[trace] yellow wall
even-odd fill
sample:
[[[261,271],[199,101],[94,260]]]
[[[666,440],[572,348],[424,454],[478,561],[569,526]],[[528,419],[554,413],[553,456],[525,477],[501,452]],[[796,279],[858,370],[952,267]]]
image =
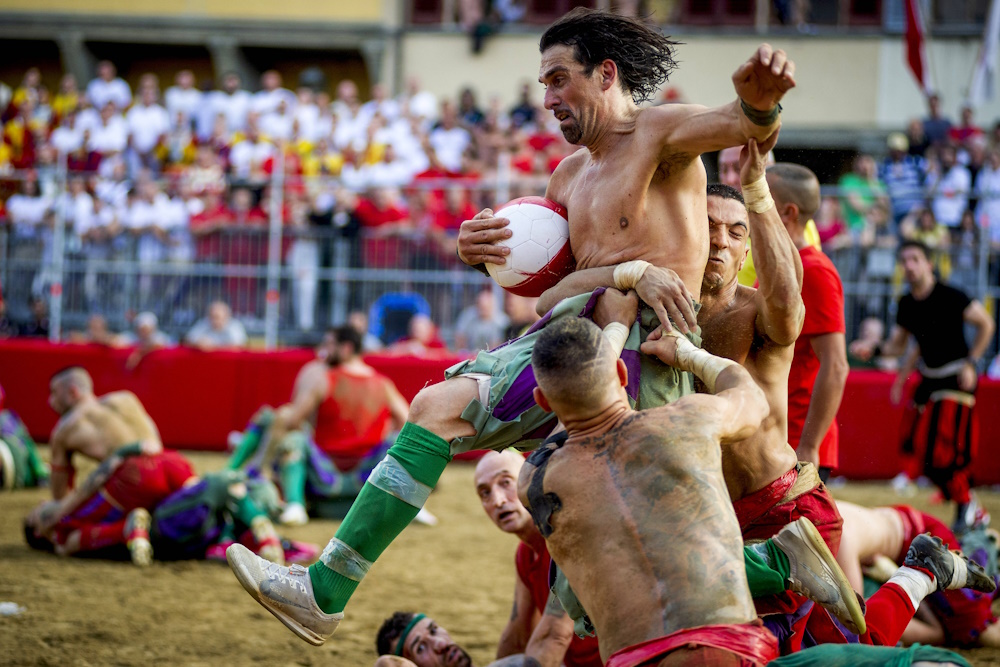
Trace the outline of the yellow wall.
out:
[[[270,0],[151,0],[140,2],[132,0],[9,0],[0,0],[0,11],[20,11],[34,13],[52,12],[56,13],[102,15],[109,14],[138,16],[212,18],[269,19],[297,21],[380,22],[382,15],[382,4],[377,0],[284,0],[277,2]]]

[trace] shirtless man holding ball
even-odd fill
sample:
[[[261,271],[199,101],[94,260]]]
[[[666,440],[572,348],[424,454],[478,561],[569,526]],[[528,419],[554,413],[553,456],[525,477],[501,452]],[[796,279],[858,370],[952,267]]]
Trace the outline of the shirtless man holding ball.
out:
[[[548,323],[568,316],[589,315],[613,339],[619,353],[625,348],[631,377],[642,378],[628,395],[641,408],[656,407],[694,390],[692,376],[638,353],[639,343],[668,316],[681,332],[697,339],[696,309],[709,250],[706,210],[706,176],[700,154],[769,137],[780,128],[779,101],[794,84],[794,65],[783,52],[762,44],[732,76],[738,99],[717,109],[688,104],[640,108],[674,70],[673,43],[641,22],[606,12],[576,9],[552,25],[541,38],[539,81],[545,88],[545,107],[558,118],[565,138],[582,148],[558,165],[545,194],[568,209],[570,235],[578,269],[600,269],[619,289],[634,289],[648,307],[631,330],[604,313],[595,295],[585,294],[565,300],[521,338],[448,370],[446,381],[423,389],[412,401],[408,421],[384,460],[376,467],[351,510],[316,564],[307,569],[280,567],[236,546],[229,548],[229,563],[245,590],[303,640],[320,646],[338,627],[344,607],[374,561],[415,516],[454,454],[474,449],[533,448],[553,429],[554,417],[533,403],[530,361],[534,337]],[[459,256],[468,264],[502,263],[504,251],[493,245],[508,234],[489,208],[463,224],[459,239]]]

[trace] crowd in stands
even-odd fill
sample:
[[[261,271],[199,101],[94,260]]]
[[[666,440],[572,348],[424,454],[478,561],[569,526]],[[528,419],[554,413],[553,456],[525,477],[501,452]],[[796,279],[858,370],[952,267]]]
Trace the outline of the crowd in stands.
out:
[[[508,195],[540,194],[557,163],[574,150],[532,98],[532,84],[525,83],[514,106],[505,109],[496,98],[483,107],[471,87],[441,101],[412,78],[397,98],[377,83],[365,102],[351,79],[337,82],[333,94],[304,85],[290,91],[277,70],[264,71],[253,93],[235,72],[224,75],[217,85],[196,86],[194,73],[184,69],[167,87],[152,72],[140,76],[136,90],[118,76],[113,62],[101,61],[95,78],[82,87],[70,73],[63,76],[56,91],[48,90],[33,67],[16,86],[0,86],[3,132],[0,148],[0,224],[8,225],[8,256],[40,267],[30,280],[33,322],[18,325],[44,331],[43,299],[52,281],[53,228],[58,215],[65,221],[67,255],[95,265],[108,260],[132,260],[144,267],[179,266],[256,267],[259,272],[211,278],[219,289],[200,300],[183,326],[188,326],[211,298],[225,300],[239,319],[260,317],[270,218],[282,220],[282,261],[295,272],[290,291],[296,328],[306,332],[316,328],[317,269],[337,261],[373,269],[457,269],[453,240],[461,223],[482,208],[495,205],[499,155],[510,156],[513,189]],[[938,97],[930,97],[928,116],[889,136],[884,156],[861,154],[839,182],[838,194],[826,197],[815,222],[828,253],[844,247],[891,248],[902,238],[918,238],[939,252],[940,274],[968,286],[975,281],[981,242],[1000,250],[1000,121],[988,129],[977,125],[972,109],[964,109],[957,123],[942,115]],[[192,287],[175,281],[168,284],[151,273],[139,277],[140,309],[161,310],[163,294],[178,302]],[[90,267],[75,277],[89,312],[102,312],[101,295],[117,287]],[[448,344],[475,349],[494,337],[484,324],[467,339],[448,331]],[[349,239],[349,256],[337,260],[320,239]],[[280,205],[272,191],[277,169],[281,171]],[[69,174],[63,192],[58,179],[62,159]],[[459,320],[478,322],[472,304]],[[0,334],[13,331],[0,310]],[[663,101],[680,99],[673,88]]]

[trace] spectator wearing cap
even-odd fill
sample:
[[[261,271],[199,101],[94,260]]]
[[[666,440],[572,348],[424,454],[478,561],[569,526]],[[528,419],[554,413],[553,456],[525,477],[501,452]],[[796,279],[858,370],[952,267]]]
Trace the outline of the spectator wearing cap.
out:
[[[892,217],[897,226],[908,213],[923,202],[924,171],[925,167],[923,159],[909,153],[909,142],[906,135],[900,132],[890,133],[887,142],[888,154],[879,167],[879,177],[885,185],[891,202]]]
[[[115,65],[106,59],[97,63],[97,77],[90,81],[87,86],[86,93],[92,105],[97,109],[103,109],[106,104],[111,103],[120,111],[128,107],[132,101],[132,95],[129,86],[122,78],[118,77]]]
[[[231,310],[225,302],[215,301],[209,305],[207,315],[193,325],[186,337],[187,343],[202,350],[225,349],[245,348],[248,340],[244,326],[237,320],[233,319]]]

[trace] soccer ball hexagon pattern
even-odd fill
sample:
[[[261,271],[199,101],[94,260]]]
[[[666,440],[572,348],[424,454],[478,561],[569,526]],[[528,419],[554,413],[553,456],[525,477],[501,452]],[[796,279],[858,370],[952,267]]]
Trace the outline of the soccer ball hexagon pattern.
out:
[[[561,205],[541,197],[523,197],[510,202],[495,210],[495,216],[507,218],[510,222],[507,228],[512,231],[512,236],[500,243],[512,249],[504,265],[487,264],[488,271],[500,286],[518,295],[533,297],[539,295],[573,270],[575,266],[570,249],[568,223],[565,209]]]

